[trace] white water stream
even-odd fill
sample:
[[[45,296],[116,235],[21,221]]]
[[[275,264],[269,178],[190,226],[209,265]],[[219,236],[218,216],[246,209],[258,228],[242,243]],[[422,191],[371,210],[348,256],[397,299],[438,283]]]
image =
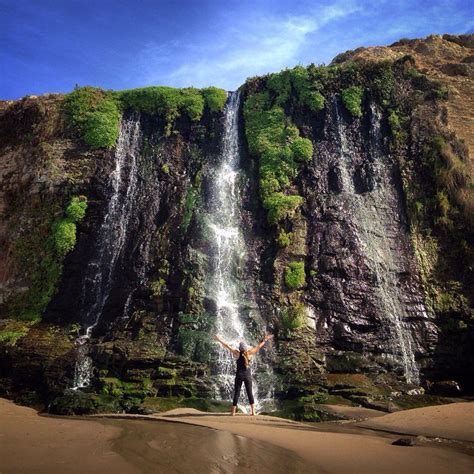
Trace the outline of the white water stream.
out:
[[[351,164],[351,151],[345,124],[339,113],[337,101],[335,98],[332,105],[337,123],[341,156],[339,160],[343,190],[341,194],[346,199],[360,231],[358,236],[366,258],[366,263],[375,275],[375,289],[379,304],[379,308],[386,318],[388,331],[395,359],[403,368],[406,381],[415,384],[419,384],[419,370],[416,363],[411,332],[404,303],[404,299],[397,275],[402,272],[400,257],[394,249],[393,240],[402,234],[399,222],[391,221],[390,210],[397,209],[396,195],[391,191],[392,187],[389,168],[380,148],[381,138],[380,124],[381,120],[380,113],[375,106],[371,106],[371,126],[370,130],[372,146],[370,152],[373,158],[373,173],[378,181],[372,192],[356,193],[349,168]]]
[[[82,334],[75,342],[78,346],[73,388],[78,389],[86,387],[90,384],[93,367],[92,360],[87,354],[87,344],[93,330],[99,322],[105,305],[110,293],[113,273],[125,241],[128,224],[131,217],[137,182],[137,162],[141,141],[140,120],[121,120],[115,156],[115,166],[110,179],[110,185],[112,192],[104,218],[100,228],[94,257],[89,263],[85,272],[86,276],[82,290],[83,300],[89,300],[93,302],[87,309],[82,319],[84,326]]]
[[[213,177],[211,186],[212,206],[209,223],[212,233],[213,257],[212,296],[216,303],[216,332],[234,348],[238,348],[240,340],[246,342],[250,347],[258,341],[252,341],[246,330],[239,307],[243,297],[240,290],[238,277],[246,254],[245,244],[240,227],[239,205],[241,201],[238,188],[239,166],[239,136],[238,132],[239,118],[240,93],[238,91],[230,94],[225,110],[225,118],[221,160]],[[219,347],[217,364],[218,396],[226,400],[232,399],[234,384],[236,361],[227,349]],[[253,389],[257,411],[261,408],[265,399],[270,397],[271,387],[268,388],[269,393],[259,397],[259,388],[255,376],[256,371],[263,366],[258,354],[251,362],[253,373]],[[244,411],[248,405],[247,396],[243,387],[239,405]]]

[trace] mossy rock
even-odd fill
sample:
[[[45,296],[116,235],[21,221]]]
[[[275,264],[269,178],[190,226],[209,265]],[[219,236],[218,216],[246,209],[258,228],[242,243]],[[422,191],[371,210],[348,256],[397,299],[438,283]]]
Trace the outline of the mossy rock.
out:
[[[380,366],[375,362],[371,360],[359,353],[353,352],[346,352],[338,354],[328,354],[326,358],[327,362],[327,371],[331,373],[357,373],[371,371],[380,371]]]
[[[112,396],[119,399],[135,399],[142,400],[148,396],[156,395],[157,390],[153,386],[151,380],[145,378],[141,383],[130,382],[126,382],[114,377],[104,377],[99,380],[101,387],[101,394]]]
[[[123,409],[118,399],[110,395],[85,393],[78,391],[74,391],[70,390],[63,395],[54,399],[49,406],[49,412],[60,415],[81,415],[103,413],[113,413],[122,412]]]
[[[305,396],[292,400],[281,400],[277,402],[278,409],[272,413],[272,415],[297,421],[316,422],[320,422],[321,419],[317,404],[323,402],[327,399],[325,394],[319,394],[315,395]]]
[[[177,408],[193,408],[207,412],[228,412],[230,409],[230,402],[193,397],[184,398],[176,396],[170,397],[147,397],[140,406],[140,410],[146,410],[153,413],[165,412]]]
[[[169,368],[165,367],[158,367],[156,371],[155,376],[157,379],[174,380],[176,379],[176,375],[177,375],[176,369]]]
[[[9,346],[13,346],[23,337],[30,331],[31,323],[25,321],[11,320],[0,320],[0,345]]]
[[[333,389],[341,389],[367,387],[372,387],[374,384],[372,380],[368,378],[365,374],[341,373],[335,374],[328,374],[326,378],[326,387]]]

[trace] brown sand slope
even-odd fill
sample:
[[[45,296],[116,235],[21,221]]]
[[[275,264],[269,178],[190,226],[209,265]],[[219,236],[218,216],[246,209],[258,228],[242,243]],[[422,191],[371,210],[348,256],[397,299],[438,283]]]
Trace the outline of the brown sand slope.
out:
[[[357,424],[357,426],[374,429],[384,430],[392,432],[443,438],[455,440],[474,442],[474,403],[456,403],[448,405],[435,406],[420,408],[389,414],[379,418],[366,421]]]

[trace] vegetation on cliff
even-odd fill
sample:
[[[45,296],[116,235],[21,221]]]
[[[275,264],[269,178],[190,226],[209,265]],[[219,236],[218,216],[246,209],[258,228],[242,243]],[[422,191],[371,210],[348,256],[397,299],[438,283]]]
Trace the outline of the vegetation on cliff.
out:
[[[73,196],[62,213],[64,217],[56,217],[58,210],[56,206],[47,207],[37,210],[44,215],[40,216],[45,220],[46,228],[35,228],[17,239],[15,250],[15,257],[21,266],[28,283],[28,288],[25,294],[20,295],[9,304],[9,314],[12,318],[30,321],[39,321],[43,313],[54,294],[61,274],[65,256],[74,248],[76,241],[76,226],[85,216],[87,205],[87,198],[83,196]]]
[[[164,131],[166,136],[171,134],[175,121],[183,114],[193,121],[199,121],[202,117],[206,106],[210,113],[216,113],[222,110],[227,98],[227,94],[224,90],[213,87],[203,89],[187,88],[180,89],[163,86],[157,86],[118,91],[106,91],[99,88],[89,87],[78,88],[66,96],[64,104],[64,109],[70,124],[91,148],[111,148],[115,144],[118,134],[118,124],[123,110],[135,111],[160,116],[164,122]]]
[[[260,194],[263,206],[268,211],[268,219],[271,224],[276,224],[286,218],[291,217],[303,201],[302,197],[296,194],[286,194],[281,191],[289,187],[292,181],[296,176],[301,163],[312,158],[313,148],[310,140],[300,137],[298,129],[290,123],[281,107],[273,104],[268,92],[257,92],[248,96],[244,105],[244,113],[246,128],[246,133],[249,149],[252,154],[259,157],[260,185]]]
[[[120,112],[118,104],[112,92],[92,87],[85,87],[76,89],[65,97],[64,108],[69,124],[82,136],[85,142],[93,149],[100,148],[111,148],[115,143],[118,136],[118,124],[120,117]]]

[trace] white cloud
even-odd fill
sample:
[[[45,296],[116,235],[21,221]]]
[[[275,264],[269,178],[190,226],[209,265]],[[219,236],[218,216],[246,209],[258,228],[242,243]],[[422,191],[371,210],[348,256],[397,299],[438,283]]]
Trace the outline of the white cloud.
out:
[[[201,43],[190,44],[176,43],[163,45],[149,44],[145,49],[139,59],[139,69],[145,85],[158,84],[166,84],[179,87],[188,86],[204,87],[212,84],[231,90],[239,86],[247,77],[281,69],[299,63],[299,53],[310,43],[312,37],[319,29],[333,21],[342,18],[359,10],[356,4],[344,2],[320,8],[304,15],[295,15],[282,18],[262,14],[237,22],[235,18],[227,18],[226,22],[230,27],[207,36]]]

